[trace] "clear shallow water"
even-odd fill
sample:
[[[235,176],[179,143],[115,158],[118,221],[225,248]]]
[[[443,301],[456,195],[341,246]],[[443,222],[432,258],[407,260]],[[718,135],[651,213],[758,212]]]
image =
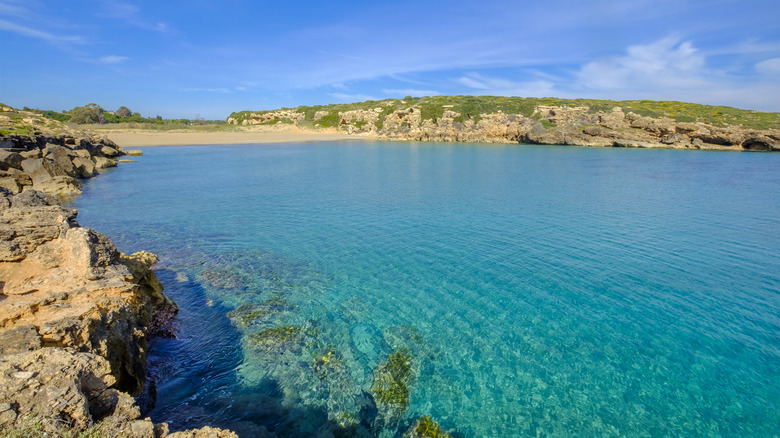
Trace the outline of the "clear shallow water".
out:
[[[467,436],[777,436],[780,423],[780,154],[554,147],[384,143],[146,148],[144,157],[89,182],[75,206],[81,210],[79,222],[109,235],[125,253],[145,249],[161,255],[158,274],[168,293],[181,305],[178,340],[154,340],[149,361],[158,382],[158,404],[150,415],[175,427],[204,424],[232,427],[246,436],[261,436],[267,430],[283,436],[373,434],[391,436],[420,415],[430,414],[448,430]],[[408,408],[391,419],[371,388],[389,354],[407,351],[411,359]]]

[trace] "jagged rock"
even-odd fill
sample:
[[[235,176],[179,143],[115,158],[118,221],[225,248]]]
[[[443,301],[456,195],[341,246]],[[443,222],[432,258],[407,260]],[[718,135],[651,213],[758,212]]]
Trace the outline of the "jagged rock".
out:
[[[70,152],[67,148],[58,145],[48,144],[47,145],[44,151],[44,156],[50,160],[53,166],[57,168],[58,172],[64,172],[65,175],[73,177],[77,176],[76,169],[71,159]]]
[[[40,158],[42,157],[42,153],[40,149],[35,149],[27,151],[19,153],[21,156],[26,159],[31,158]]]
[[[116,160],[100,156],[94,156],[93,160],[95,164],[95,168],[99,170],[111,167],[116,167],[118,164]]]
[[[166,436],[170,438],[238,438],[238,435],[231,431],[205,426],[205,427],[198,429],[172,433]]]
[[[34,325],[23,325],[4,331],[0,332],[0,355],[21,353],[35,350],[41,348],[41,339]]]
[[[23,186],[17,178],[4,176],[5,177],[0,177],[0,186],[9,190],[15,194],[19,193],[23,190]]]
[[[31,187],[33,183],[31,178],[25,173],[21,170],[14,168],[9,168],[6,170],[0,170],[0,176],[4,178],[11,178],[17,181],[18,185],[22,187],[22,191],[26,187]]]
[[[62,176],[56,176],[48,180],[32,185],[35,189],[67,198],[72,197],[81,193],[81,184],[74,178],[70,176],[64,175]]]
[[[32,178],[34,184],[39,184],[50,179],[54,176],[49,172],[49,168],[45,167],[43,158],[29,158],[21,162],[22,170]]]
[[[117,388],[135,394],[143,389],[145,374],[146,331],[151,327],[158,332],[177,310],[173,303],[162,295],[161,287],[150,267],[157,259],[148,253],[121,257],[113,244],[101,234],[79,226],[74,222],[77,211],[60,207],[54,198],[33,190],[28,190],[14,197],[5,191],[0,199],[10,200],[9,206],[0,210],[0,281],[4,298],[0,303],[0,337],[5,331],[31,325],[37,329],[43,347],[71,347],[101,355],[107,360],[117,381]]]
[[[0,170],[6,170],[10,168],[21,169],[21,163],[25,158],[20,154],[16,152],[0,149]]]
[[[139,415],[136,408],[134,411],[131,397],[110,388],[115,382],[108,362],[101,357],[90,353],[78,352],[72,349],[54,348],[43,348],[30,352],[0,356],[0,399],[9,404],[5,408],[4,415],[0,415],[0,427],[9,427],[17,419],[28,415],[61,420],[77,428],[85,428],[92,425],[94,420],[116,414],[135,418]]]
[[[677,122],[667,117],[654,118],[631,112],[626,113],[620,106],[607,111],[595,111],[589,106],[571,107],[567,106],[537,105],[531,117],[520,114],[505,114],[500,111],[476,114],[461,114],[450,109],[454,105],[442,105],[442,115],[423,119],[421,108],[413,104],[406,108],[399,108],[390,103],[394,110],[384,117],[384,108],[339,111],[339,123],[336,129],[351,134],[376,133],[380,138],[422,141],[439,141],[554,144],[599,147],[682,148],[725,150],[780,150],[780,129],[771,129],[756,131],[734,126],[718,127],[699,122]],[[244,124],[259,123],[285,118],[296,124],[302,119],[290,118],[290,113],[301,114],[291,110],[279,110],[255,114]],[[314,114],[315,123],[333,112],[322,110]],[[228,123],[238,123],[233,118]]]
[[[125,154],[122,153],[113,147],[107,146],[103,146],[100,150],[100,154],[103,156],[110,158],[114,158]]]
[[[75,169],[78,176],[82,178],[86,178],[94,176],[98,174],[95,164],[89,157],[76,156],[72,160]]]
[[[614,108],[611,112],[607,113],[598,113],[598,124],[609,129],[614,130],[620,129],[624,126],[625,120],[625,114],[621,108]]]

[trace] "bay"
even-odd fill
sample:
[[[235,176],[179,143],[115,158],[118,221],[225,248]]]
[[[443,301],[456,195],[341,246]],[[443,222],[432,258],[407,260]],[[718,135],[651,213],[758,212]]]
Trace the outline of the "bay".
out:
[[[430,415],[455,436],[774,436],[780,419],[780,154],[560,147],[556,146],[351,142],[340,143],[144,148],[144,156],[85,183],[84,192],[72,205],[80,209],[79,222],[109,236],[123,253],[147,249],[160,255],[158,274],[168,293],[182,308],[177,321],[179,338],[153,340],[149,367],[157,383],[158,403],[148,415],[177,429],[207,424],[233,428],[243,436],[377,436],[393,436],[422,415]],[[408,368],[389,394],[382,385],[392,357],[408,359]]]

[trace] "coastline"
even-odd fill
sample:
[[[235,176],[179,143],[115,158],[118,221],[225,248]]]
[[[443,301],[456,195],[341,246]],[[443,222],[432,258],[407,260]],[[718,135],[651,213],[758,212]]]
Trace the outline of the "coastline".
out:
[[[115,167],[126,151],[107,138],[72,131],[62,130],[31,136],[9,136],[2,138],[0,192],[0,430],[14,436],[65,436],[89,434],[151,438],[163,437],[182,438],[210,437],[237,438],[234,432],[208,427],[170,433],[167,423],[154,423],[143,415],[155,401],[153,385],[148,382],[146,353],[149,339],[158,336],[176,336],[171,324],[179,307],[165,295],[153,269],[158,257],[145,251],[129,254],[122,254],[109,238],[76,222],[78,211],[67,207],[62,203],[82,193],[80,180],[98,175],[106,168]]]

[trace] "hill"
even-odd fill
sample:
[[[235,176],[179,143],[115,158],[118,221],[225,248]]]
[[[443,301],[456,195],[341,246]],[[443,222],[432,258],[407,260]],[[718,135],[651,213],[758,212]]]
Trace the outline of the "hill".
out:
[[[381,138],[407,140],[555,144],[610,147],[648,147],[780,151],[780,114],[671,101],[613,101],[607,100],[473,96],[431,96],[315,106],[304,106],[267,111],[244,111],[232,113],[226,123],[238,125],[266,125],[291,124],[304,129],[334,128],[350,134],[372,134]]]

